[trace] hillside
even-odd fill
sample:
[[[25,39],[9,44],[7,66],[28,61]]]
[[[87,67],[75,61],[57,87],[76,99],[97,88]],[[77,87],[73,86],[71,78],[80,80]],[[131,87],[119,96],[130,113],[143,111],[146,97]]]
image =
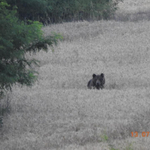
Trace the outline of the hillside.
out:
[[[150,59],[150,28],[148,16],[143,19],[136,17],[140,8],[144,11],[146,7],[150,9],[148,0],[143,2],[139,0],[135,4],[131,0],[127,0],[119,5],[120,9],[117,13],[116,20],[106,21],[84,22],[77,22],[58,24],[44,27],[45,36],[55,32],[60,33],[64,36],[64,40],[54,47],[54,52],[50,49],[48,53],[42,52],[29,57],[34,57],[42,62],[37,69],[39,73],[38,82],[31,88],[22,87],[17,86],[13,87],[13,93],[9,95],[11,102],[11,112],[8,117],[4,118],[4,126],[1,132],[0,148],[6,150],[63,150],[125,150],[149,150],[150,141],[150,137],[142,137],[142,132],[148,132],[150,129],[150,120],[149,118],[150,112],[149,108],[150,104],[150,71],[149,67]],[[104,90],[91,90],[87,89],[87,83],[92,77],[93,73],[98,74],[105,73],[106,83]],[[136,20],[128,19],[124,21],[119,19],[124,12],[124,16],[133,14],[132,4],[136,10],[134,13]],[[131,132],[137,131],[141,137],[132,137]]]

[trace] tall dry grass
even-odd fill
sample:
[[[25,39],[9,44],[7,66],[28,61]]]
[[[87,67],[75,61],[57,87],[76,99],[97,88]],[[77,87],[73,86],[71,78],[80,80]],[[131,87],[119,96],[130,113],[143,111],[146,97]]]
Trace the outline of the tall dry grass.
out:
[[[149,22],[150,18],[150,1],[148,0],[141,1],[141,0],[132,1],[130,0],[123,0],[123,3],[119,3],[119,10],[118,8],[117,13],[115,17],[113,18],[117,21],[131,21],[136,22],[140,20],[148,20]]]
[[[4,120],[4,126],[1,130],[0,145],[0,149],[11,150],[47,150],[52,149],[77,150],[108,150],[112,149],[127,150],[131,149],[140,150],[149,150],[150,141],[150,137],[131,137],[131,132],[137,131],[140,136],[142,132],[146,132],[150,130],[149,108],[150,104],[149,98],[150,96],[150,72],[149,68],[150,58],[150,30],[149,21],[145,20],[136,22],[107,21],[87,22],[76,22],[53,25],[43,28],[46,36],[53,32],[61,33],[64,37],[64,41],[59,43],[54,52],[50,50],[48,53],[40,52],[36,56],[32,56],[41,61],[40,68],[36,68],[39,72],[39,78],[35,85],[31,88],[15,86],[11,95],[11,113]],[[106,75],[106,85],[104,90],[91,90],[87,89],[87,81],[92,78],[93,73],[98,74],[102,72]]]

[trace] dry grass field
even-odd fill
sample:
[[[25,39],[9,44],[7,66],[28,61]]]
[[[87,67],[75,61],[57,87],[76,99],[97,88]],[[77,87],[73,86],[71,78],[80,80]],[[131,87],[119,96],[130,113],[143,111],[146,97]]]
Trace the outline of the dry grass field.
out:
[[[138,17],[139,13],[150,10],[150,4],[149,0],[139,0],[133,1],[129,0],[125,0],[119,5],[119,9],[116,16],[116,20],[107,21],[85,22],[87,21],[58,24],[42,28],[46,35],[56,32],[62,34],[64,38],[63,42],[59,42],[58,46],[54,47],[54,52],[50,49],[48,53],[42,52],[38,53],[34,57],[42,62],[38,68],[39,74],[38,80],[32,88],[21,87],[17,86],[13,87],[13,92],[9,96],[11,107],[11,112],[8,116],[4,118],[4,126],[1,131],[0,144],[0,150],[149,150],[150,140],[150,135],[147,137],[142,137],[142,132],[146,132],[150,131],[150,67],[150,23],[148,18],[150,14],[144,13],[145,17]],[[105,89],[101,90],[91,90],[87,89],[87,83],[92,77],[92,73],[99,74],[103,72],[105,74],[106,82]],[[130,132],[138,132],[139,137],[132,137]],[[122,17],[123,13],[125,18],[131,18],[118,20]]]
[[[135,21],[144,20],[142,19],[150,20],[150,1],[148,0],[142,0],[144,1],[138,0],[124,0],[122,1],[124,2],[119,4],[119,8],[117,12],[117,15],[115,17],[116,20],[127,21]]]

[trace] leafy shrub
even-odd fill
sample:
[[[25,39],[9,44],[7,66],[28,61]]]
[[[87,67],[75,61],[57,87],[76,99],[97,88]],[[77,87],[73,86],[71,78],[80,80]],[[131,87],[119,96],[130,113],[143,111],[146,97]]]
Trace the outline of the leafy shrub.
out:
[[[34,82],[36,80],[36,76],[37,72],[35,72],[32,66],[34,65],[38,65],[38,61],[33,59],[29,60],[26,56],[26,53],[35,53],[41,50],[43,50],[47,51],[48,47],[48,45],[52,46],[52,45],[57,43],[57,41],[60,37],[59,35],[44,37],[43,33],[41,29],[42,28],[42,24],[36,21],[33,22],[29,21],[29,24],[24,23],[24,22],[19,20],[16,16],[17,11],[15,9],[11,10],[8,9],[9,5],[4,1],[3,0],[0,4],[0,90],[1,94],[2,94],[4,90],[11,90],[11,88],[14,84],[18,83],[22,85],[24,85],[31,86]]]
[[[108,19],[113,15],[117,8],[117,4],[123,0],[60,0],[12,0],[7,0],[8,4],[12,5],[12,8],[17,5],[18,9],[19,18],[23,20],[28,20],[28,19],[32,20],[36,20],[40,21],[44,23],[54,23],[66,21],[81,20],[91,20]]]

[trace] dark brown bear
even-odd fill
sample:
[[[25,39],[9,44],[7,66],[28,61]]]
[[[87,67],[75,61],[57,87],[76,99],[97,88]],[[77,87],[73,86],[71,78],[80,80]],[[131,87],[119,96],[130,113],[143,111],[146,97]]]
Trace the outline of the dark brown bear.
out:
[[[105,82],[105,78],[103,73],[99,74],[101,75],[97,75],[93,74],[93,78],[88,82],[87,87],[90,89],[94,88],[95,90],[95,88],[99,90],[99,89],[103,89],[104,87]]]

